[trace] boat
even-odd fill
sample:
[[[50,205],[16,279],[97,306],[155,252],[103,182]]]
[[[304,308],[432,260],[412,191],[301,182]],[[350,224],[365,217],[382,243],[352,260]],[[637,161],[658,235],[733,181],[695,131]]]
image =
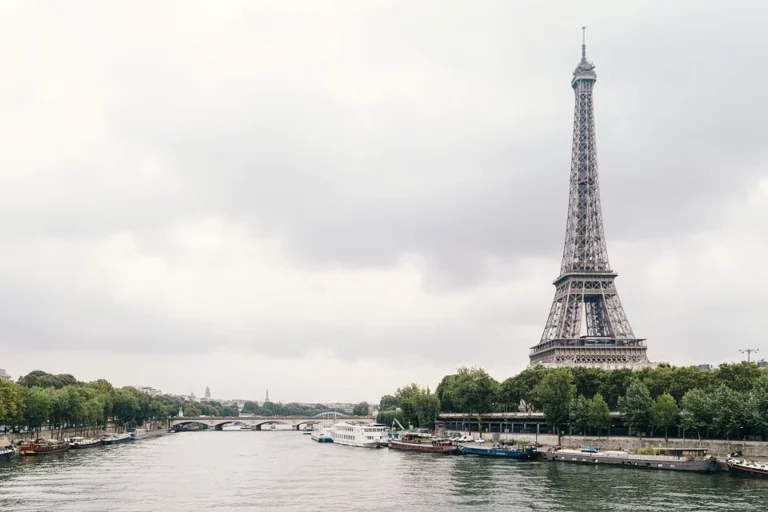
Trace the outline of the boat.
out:
[[[129,442],[131,441],[131,437],[129,433],[125,433],[121,434],[115,434],[103,435],[101,438],[101,443],[105,445],[117,444],[122,443]]]
[[[66,452],[70,449],[70,444],[67,442],[50,439],[37,439],[35,442],[31,441],[22,445],[19,451],[19,455],[41,455]]]
[[[15,452],[14,447],[6,442],[0,445],[0,461],[7,461],[11,459]]]
[[[129,434],[131,442],[132,441],[144,440],[149,438],[147,431],[144,429],[129,429]]]
[[[688,448],[684,449],[662,448],[655,449],[660,454],[654,455],[635,454],[619,450],[603,451],[595,447],[585,447],[581,449],[551,449],[542,453],[547,460],[591,464],[604,464],[646,469],[659,469],[679,471],[706,472],[715,471],[717,462],[715,457],[707,455],[708,450],[700,448]]]
[[[93,439],[82,437],[73,437],[69,439],[69,441],[72,449],[82,449],[89,448],[102,445],[101,439]]]
[[[520,460],[531,460],[537,457],[537,451],[535,447],[529,445],[517,447],[506,447],[499,444],[495,444],[490,446],[459,445],[459,449],[462,454],[469,455],[510,458]]]
[[[459,447],[449,439],[445,438],[438,438],[434,436],[421,433],[408,433],[399,435],[397,438],[391,438],[387,446],[392,449],[434,453],[453,454],[459,453]]]
[[[348,446],[370,448],[379,448],[387,445],[386,425],[376,424],[354,424],[343,422],[334,425],[330,432],[334,444],[339,444]]]
[[[768,463],[728,457],[730,458],[726,459],[726,464],[729,470],[743,475],[768,477]]]
[[[310,435],[312,440],[321,443],[332,443],[333,439],[331,431],[333,427],[330,425],[315,425]]]
[[[249,426],[235,423],[229,423],[231,424],[226,424],[222,426],[222,431],[246,431],[251,430]]]

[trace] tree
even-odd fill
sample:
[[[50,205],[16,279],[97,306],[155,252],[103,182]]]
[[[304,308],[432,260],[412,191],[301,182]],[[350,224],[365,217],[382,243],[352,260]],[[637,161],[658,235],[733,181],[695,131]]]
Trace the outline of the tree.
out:
[[[743,409],[745,401],[744,395],[722,383],[714,392],[712,402],[714,406],[713,408],[712,425],[719,434],[725,435],[728,440],[730,435],[740,424],[743,417]]]
[[[680,415],[682,425],[684,429],[696,429],[699,440],[701,440],[701,430],[707,428],[712,422],[714,405],[711,396],[703,390],[697,388],[689,391],[684,395],[681,401],[682,408]]]
[[[17,384],[4,380],[0,380],[0,425],[9,425],[13,426],[21,424],[24,418],[25,406],[24,388]]]
[[[461,367],[451,380],[443,396],[453,404],[461,412],[482,414],[492,411],[499,385],[483,368],[471,368]]]
[[[651,408],[651,417],[654,425],[664,429],[665,440],[668,440],[668,429],[677,425],[679,421],[679,416],[680,412],[677,403],[672,395],[667,392],[657,397]]]
[[[370,405],[366,402],[362,402],[357,404],[353,407],[353,415],[358,416],[367,417],[370,412]]]
[[[574,384],[576,387],[576,394],[586,397],[593,397],[598,393],[605,378],[605,371],[599,368],[573,367],[571,370],[574,376]]]
[[[608,405],[600,393],[596,393],[590,401],[589,404],[589,426],[595,428],[597,431],[599,436],[600,431],[609,427],[611,420],[610,411]]]
[[[424,428],[433,428],[435,418],[440,410],[440,402],[438,397],[427,388],[422,389],[415,382],[398,389],[395,394],[395,398],[397,399],[401,406],[403,425],[413,425]]]
[[[259,407],[258,403],[251,401],[246,401],[243,406],[242,411],[243,413],[250,414],[254,414],[254,415],[258,413],[260,408]]]
[[[619,409],[626,414],[630,433],[635,433],[639,435],[650,427],[651,419],[651,409],[653,402],[648,388],[639,380],[633,380],[627,389],[626,395],[619,398],[618,403]]]
[[[507,379],[500,385],[499,394],[499,401],[513,411],[518,410],[531,411],[541,406],[536,401],[533,391],[537,384],[542,380],[549,370],[540,364],[531,368],[527,368],[519,374],[513,377]]]
[[[560,444],[561,433],[559,427],[567,423],[570,413],[570,405],[575,393],[575,386],[573,383],[573,374],[569,368],[557,368],[549,371],[531,392],[536,401],[541,404],[541,409],[547,419],[552,425],[558,436],[558,444]]]
[[[590,425],[590,400],[586,399],[583,395],[579,395],[570,403],[570,419],[571,425],[575,427],[585,435]]]
[[[24,413],[24,422],[27,427],[32,430],[37,430],[39,437],[40,428],[49,421],[52,405],[52,398],[50,393],[45,389],[36,386],[27,389],[24,397],[26,406]]]
[[[747,392],[751,390],[754,383],[761,375],[761,371],[755,363],[742,362],[735,364],[721,364],[716,374],[716,378],[717,382],[739,392]]]
[[[451,400],[447,391],[451,386],[457,375],[445,375],[436,388],[435,393],[440,401],[441,403],[441,410],[444,412],[456,412],[457,409]],[[383,403],[384,398],[382,398]]]
[[[764,433],[768,432],[768,373],[764,373],[756,380],[748,397],[748,401],[747,410],[751,412],[750,423],[756,429]]]
[[[396,409],[400,405],[398,401],[394,396],[390,395],[385,395],[380,399],[379,410],[384,411],[392,410]]]
[[[599,392],[603,395],[604,399],[612,410],[616,410],[618,407],[619,398],[625,395],[631,382],[635,377],[631,369],[618,369],[604,372]]]

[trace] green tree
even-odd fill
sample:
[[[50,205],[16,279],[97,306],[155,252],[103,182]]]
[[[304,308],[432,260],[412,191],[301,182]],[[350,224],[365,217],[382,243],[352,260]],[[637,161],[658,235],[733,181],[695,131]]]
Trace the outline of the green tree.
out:
[[[362,402],[357,404],[353,407],[353,415],[358,416],[367,417],[370,412],[370,405],[366,402]]]
[[[380,399],[379,410],[384,411],[393,410],[399,407],[399,402],[394,396],[390,395],[385,395]]]
[[[574,384],[576,387],[576,394],[586,397],[592,397],[599,393],[602,384],[605,378],[605,371],[599,368],[573,367],[571,370],[574,376]]]
[[[654,425],[664,429],[665,440],[668,440],[668,429],[677,425],[679,421],[679,416],[680,412],[677,403],[672,395],[667,392],[657,397],[651,408],[651,417]]]
[[[195,402],[188,401],[183,404],[183,408],[182,412],[185,417],[198,417],[202,415],[199,404]]]
[[[500,386],[499,393],[499,401],[507,406],[510,411],[522,410],[527,412],[541,407],[536,401],[533,391],[549,370],[541,365],[537,365],[533,367],[525,369],[519,374],[505,380]]]
[[[246,401],[243,406],[242,412],[248,414],[254,414],[254,415],[258,414],[258,413],[260,409],[258,403],[251,401]]]
[[[443,378],[436,388],[435,393],[440,401],[441,403],[441,410],[444,412],[457,412],[457,408],[450,399],[449,395],[447,391],[451,386],[457,375],[453,374],[444,376]],[[383,403],[384,398],[382,398]]]
[[[36,386],[27,389],[24,397],[25,401],[24,424],[31,430],[36,430],[39,438],[40,428],[49,421],[52,405],[52,396],[47,390]]]
[[[604,372],[599,392],[602,394],[610,409],[615,410],[619,408],[618,404],[619,398],[625,395],[630,384],[634,377],[632,370],[628,369],[618,369]]]
[[[768,373],[765,372],[756,380],[748,397],[746,410],[751,412],[749,424],[762,433],[768,432]]]
[[[571,425],[575,427],[585,435],[587,434],[587,430],[590,426],[590,400],[586,399],[583,395],[579,395],[570,403],[570,419]]]
[[[712,426],[716,432],[729,438],[731,434],[742,422],[745,400],[744,394],[733,389],[722,383],[714,392],[712,401],[714,408],[713,407]]]
[[[483,368],[471,368],[461,367],[457,372],[444,393],[445,397],[461,412],[482,414],[492,412],[499,385]]]
[[[541,409],[547,419],[552,425],[558,436],[558,444],[560,444],[561,431],[559,427],[567,423],[570,413],[570,405],[575,393],[575,386],[573,383],[573,374],[569,368],[558,368],[548,371],[542,379],[531,392],[536,401],[541,404]]]
[[[710,394],[700,389],[696,388],[686,392],[681,401],[681,411],[680,415],[681,423],[684,429],[696,429],[699,440],[701,439],[701,431],[712,424],[714,403]]]
[[[619,398],[618,403],[619,408],[627,417],[627,422],[630,432],[639,435],[650,427],[651,419],[651,408],[653,404],[653,400],[647,387],[639,380],[634,380],[629,385],[625,396]]]
[[[14,426],[19,425],[24,421],[25,403],[24,387],[9,381],[0,380],[0,425],[9,425]]]
[[[610,411],[608,405],[600,393],[596,393],[589,402],[589,426],[595,428],[599,434],[603,429],[607,429],[610,425],[611,421]]]
[[[743,362],[734,364],[721,364],[715,374],[717,384],[723,384],[736,391],[741,392],[747,392],[751,390],[754,383],[761,375],[761,369],[754,363]]]

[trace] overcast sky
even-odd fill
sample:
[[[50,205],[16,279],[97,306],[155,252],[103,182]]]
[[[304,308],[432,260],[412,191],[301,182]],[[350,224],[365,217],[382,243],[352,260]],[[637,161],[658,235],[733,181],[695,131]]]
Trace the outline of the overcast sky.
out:
[[[581,25],[588,25],[588,55],[598,74],[595,98],[602,201],[609,254],[620,294],[635,334],[648,339],[648,357],[677,365],[738,360],[740,347],[767,350],[763,325],[768,309],[768,135],[766,2],[603,2],[415,1],[32,2],[0,2],[0,365],[15,377],[35,369],[201,395],[208,384],[216,397],[269,398],[282,401],[377,401],[382,394],[411,381],[432,387],[459,365],[482,365],[499,381],[523,369],[541,335],[555,289],[565,229],[573,102],[569,78],[580,57]]]

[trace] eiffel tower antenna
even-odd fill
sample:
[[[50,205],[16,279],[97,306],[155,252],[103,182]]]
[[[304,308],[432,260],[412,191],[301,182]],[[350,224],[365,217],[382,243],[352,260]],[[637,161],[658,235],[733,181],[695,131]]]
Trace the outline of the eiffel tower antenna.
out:
[[[593,97],[593,91],[597,78],[594,65],[586,59],[586,27],[582,27],[582,58],[575,70],[571,82],[575,95],[572,154],[570,176],[569,203],[564,247],[560,275],[554,282],[556,292],[540,343],[530,349],[530,364],[567,365],[639,368],[650,364],[647,358],[645,340],[635,336],[622,306],[614,281],[617,275],[611,268],[608,258],[603,223],[599,190]],[[586,328],[582,336],[583,323]]]

